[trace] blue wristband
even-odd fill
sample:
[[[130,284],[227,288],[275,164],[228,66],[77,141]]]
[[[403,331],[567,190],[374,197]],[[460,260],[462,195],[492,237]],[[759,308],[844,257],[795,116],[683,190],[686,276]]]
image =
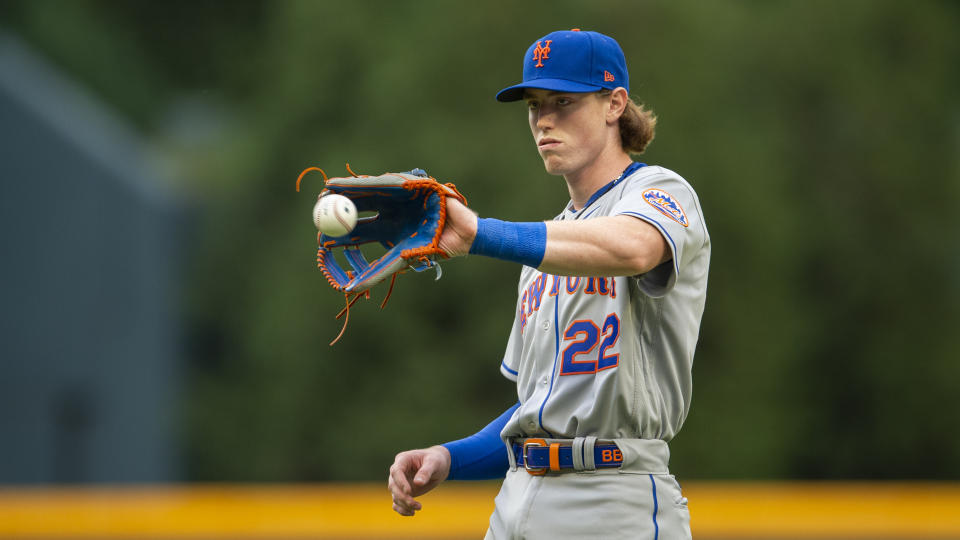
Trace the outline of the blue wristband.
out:
[[[518,402],[477,433],[469,437],[443,444],[451,454],[451,464],[448,480],[481,480],[503,478],[509,466],[509,460],[507,450],[500,436],[501,432],[519,406]]]
[[[536,268],[542,263],[546,248],[546,222],[517,223],[488,218],[479,218],[477,232],[469,253],[483,255],[517,263]]]

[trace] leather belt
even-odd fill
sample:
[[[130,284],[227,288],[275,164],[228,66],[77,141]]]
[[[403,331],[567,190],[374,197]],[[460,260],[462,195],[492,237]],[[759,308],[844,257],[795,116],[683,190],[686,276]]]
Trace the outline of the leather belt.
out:
[[[528,438],[512,443],[513,452],[518,466],[522,466],[530,475],[544,475],[547,471],[560,472],[575,470],[587,470],[586,467],[579,468],[574,465],[578,462],[582,464],[588,461],[582,455],[575,459],[573,440],[547,443],[543,438]],[[622,452],[616,444],[611,442],[597,442],[593,449],[593,463],[596,468],[612,468],[621,467],[623,460]],[[580,446],[580,451],[586,451]]]

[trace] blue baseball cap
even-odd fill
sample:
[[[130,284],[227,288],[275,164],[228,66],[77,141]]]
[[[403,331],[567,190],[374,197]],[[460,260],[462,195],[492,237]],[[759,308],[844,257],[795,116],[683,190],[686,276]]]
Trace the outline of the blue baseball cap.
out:
[[[596,32],[574,30],[553,32],[535,41],[528,49],[523,63],[523,82],[503,89],[496,95],[496,99],[503,102],[517,101],[523,98],[524,89],[533,88],[564,92],[591,92],[623,86],[629,93],[629,78],[623,50],[613,38]]]

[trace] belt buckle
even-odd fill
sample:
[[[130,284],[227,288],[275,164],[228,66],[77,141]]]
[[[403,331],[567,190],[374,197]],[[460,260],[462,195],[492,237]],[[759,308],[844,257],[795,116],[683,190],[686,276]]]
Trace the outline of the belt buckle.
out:
[[[524,467],[527,473],[534,476],[545,475],[549,467],[548,466],[542,467],[531,467],[529,464],[529,460],[527,451],[528,447],[546,447],[547,445],[546,441],[541,438],[532,438],[524,440],[522,450],[522,455],[524,463]]]

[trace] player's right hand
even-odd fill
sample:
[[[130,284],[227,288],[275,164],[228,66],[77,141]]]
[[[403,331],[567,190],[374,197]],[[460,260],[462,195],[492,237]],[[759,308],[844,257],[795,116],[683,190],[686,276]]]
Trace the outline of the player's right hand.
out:
[[[446,224],[437,245],[450,257],[454,257],[467,255],[471,247],[477,232],[477,214],[454,197],[447,197],[446,202]]]
[[[392,495],[393,505],[393,510],[403,516],[411,516],[423,507],[415,498],[431,490],[447,478],[450,470],[451,460],[449,452],[444,446],[436,446],[428,448],[402,452],[397,455],[393,464],[390,468],[388,480],[388,488]]]

